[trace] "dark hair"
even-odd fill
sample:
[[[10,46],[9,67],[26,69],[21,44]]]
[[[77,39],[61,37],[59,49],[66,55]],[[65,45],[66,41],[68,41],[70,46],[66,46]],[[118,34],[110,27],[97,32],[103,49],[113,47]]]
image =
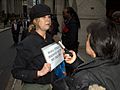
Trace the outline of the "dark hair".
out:
[[[89,25],[87,29],[87,31],[90,35],[91,33],[90,40],[90,45],[92,49],[93,49],[96,54],[97,57],[100,57],[104,59],[110,59],[114,61],[114,62],[118,62],[120,59],[120,35],[119,31],[120,29],[116,27],[116,24],[112,22],[106,21],[96,21],[98,22],[94,22]]]
[[[66,7],[67,11],[67,13],[69,13],[71,17],[75,19],[77,22],[79,29],[81,27],[80,24],[79,18],[77,14],[73,8],[71,7]]]
[[[115,11],[114,13],[113,11],[112,17],[112,21],[116,22],[116,23],[120,24],[120,11]]]

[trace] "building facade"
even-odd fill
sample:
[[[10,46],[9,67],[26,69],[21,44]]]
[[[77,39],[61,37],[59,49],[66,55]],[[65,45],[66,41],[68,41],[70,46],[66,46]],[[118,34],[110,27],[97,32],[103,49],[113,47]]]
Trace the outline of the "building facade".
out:
[[[0,0],[0,12],[4,11],[4,13],[8,13],[10,14],[15,13],[13,14],[24,16],[28,16],[30,8],[34,5],[40,3],[44,3],[51,7],[52,13],[53,13],[57,14],[58,22],[59,20],[60,27],[59,27],[61,31],[62,20],[63,22],[62,12],[65,6],[69,6],[73,7],[78,14],[81,24],[81,29],[79,31],[79,38],[80,46],[84,46],[85,45],[86,33],[86,29],[87,25],[93,21],[100,19],[102,19],[106,17],[106,0]]]

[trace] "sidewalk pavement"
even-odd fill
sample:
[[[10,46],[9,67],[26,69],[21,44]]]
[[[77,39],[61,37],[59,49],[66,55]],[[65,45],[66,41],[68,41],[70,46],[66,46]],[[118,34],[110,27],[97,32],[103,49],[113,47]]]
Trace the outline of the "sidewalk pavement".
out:
[[[6,27],[4,28],[0,28],[0,32],[2,32],[10,29],[12,27]]]
[[[21,90],[21,81],[19,80],[14,79],[12,76],[13,75],[11,75],[8,82],[7,87],[6,86],[5,90]],[[11,27],[7,27],[3,28],[0,28],[0,33],[5,31],[11,29]]]
[[[11,79],[9,79],[7,87],[6,86],[5,90],[21,90],[21,81],[19,80],[14,79],[11,75],[10,78]],[[6,27],[4,28],[0,28],[0,33],[10,29],[12,27]]]

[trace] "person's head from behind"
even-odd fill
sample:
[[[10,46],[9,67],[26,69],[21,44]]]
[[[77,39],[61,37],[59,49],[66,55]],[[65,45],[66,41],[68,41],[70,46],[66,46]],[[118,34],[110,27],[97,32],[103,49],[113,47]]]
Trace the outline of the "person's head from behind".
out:
[[[114,13],[113,11],[112,17],[112,21],[117,23],[120,24],[120,11],[115,11]]]
[[[46,6],[48,5],[42,4],[38,4],[34,6],[33,6],[30,11],[30,14],[29,14],[31,22],[36,26],[36,30],[39,29],[43,30],[44,31],[48,30],[50,28],[51,24],[51,11],[50,7]]]
[[[120,58],[120,35],[119,30],[117,30],[114,23],[105,21],[97,21],[99,22],[95,22],[89,25],[87,29],[88,34],[88,38],[86,42],[86,49],[87,53],[93,57],[99,57],[103,59],[103,60],[105,59],[109,59],[115,61],[113,62],[118,62],[118,61]]]

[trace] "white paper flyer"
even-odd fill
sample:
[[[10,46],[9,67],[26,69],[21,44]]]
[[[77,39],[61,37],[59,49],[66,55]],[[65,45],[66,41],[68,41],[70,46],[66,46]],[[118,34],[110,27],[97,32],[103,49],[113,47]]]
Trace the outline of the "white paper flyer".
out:
[[[46,60],[46,62],[47,62],[51,64],[51,70],[52,70],[60,64],[64,59],[62,51],[62,48],[58,45],[60,44],[54,43],[53,43],[51,44],[46,46],[41,49],[43,53]]]

